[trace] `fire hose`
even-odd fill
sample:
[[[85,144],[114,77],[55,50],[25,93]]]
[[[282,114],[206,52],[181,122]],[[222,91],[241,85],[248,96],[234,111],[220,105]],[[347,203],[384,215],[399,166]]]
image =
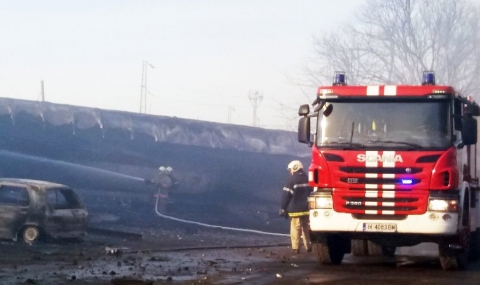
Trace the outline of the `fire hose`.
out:
[[[240,228],[230,227],[221,226],[208,224],[199,222],[193,221],[177,218],[160,213],[158,209],[159,195],[156,195],[155,211],[157,215],[163,218],[167,219],[184,223],[193,224],[200,226],[219,229],[236,231],[260,234],[278,236],[289,236],[291,235],[278,233],[261,231],[257,230]]]

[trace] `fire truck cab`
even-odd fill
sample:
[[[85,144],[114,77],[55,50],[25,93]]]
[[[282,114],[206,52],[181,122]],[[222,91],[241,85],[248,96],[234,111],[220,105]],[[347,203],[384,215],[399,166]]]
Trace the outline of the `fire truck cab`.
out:
[[[476,116],[480,115],[480,108],[474,101],[461,95],[451,86],[435,85],[434,72],[426,71],[423,75],[422,85],[348,86],[344,72],[336,72],[332,86],[320,86],[311,111],[308,104],[299,107],[298,141],[312,146],[312,156],[309,171],[309,183],[315,190],[309,198],[311,237],[315,254],[321,263],[340,264],[346,252],[356,255],[378,255],[394,256],[396,247],[416,245],[425,242],[438,243],[440,263],[443,269],[463,269],[469,259],[480,257],[480,216],[479,191],[476,160],[477,128]]]

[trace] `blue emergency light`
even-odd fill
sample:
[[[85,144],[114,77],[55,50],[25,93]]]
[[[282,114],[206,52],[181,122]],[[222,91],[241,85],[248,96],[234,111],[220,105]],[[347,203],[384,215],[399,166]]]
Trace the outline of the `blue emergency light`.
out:
[[[423,72],[422,85],[435,85],[435,75],[433,71],[425,71]]]
[[[411,185],[413,183],[413,179],[401,179],[401,183],[404,185]]]
[[[335,86],[342,85],[346,85],[346,77],[345,72],[341,71],[335,71],[335,74],[333,80],[333,85]]]

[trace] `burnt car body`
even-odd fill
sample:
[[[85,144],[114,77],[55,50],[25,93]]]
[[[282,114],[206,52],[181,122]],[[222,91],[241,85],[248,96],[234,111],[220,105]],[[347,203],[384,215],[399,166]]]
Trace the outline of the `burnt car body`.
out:
[[[55,238],[77,238],[83,236],[86,232],[89,214],[84,204],[71,188],[65,185],[44,181],[23,179],[7,178],[0,178],[0,239],[9,239],[16,240],[21,236],[26,243],[34,243],[42,236],[49,236]]]

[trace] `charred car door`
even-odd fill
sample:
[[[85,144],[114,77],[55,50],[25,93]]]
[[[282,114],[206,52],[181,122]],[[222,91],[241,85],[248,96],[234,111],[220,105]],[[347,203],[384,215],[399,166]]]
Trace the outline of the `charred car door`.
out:
[[[83,203],[74,192],[72,189],[66,188],[51,188],[46,190],[49,206],[46,228],[48,234],[55,238],[68,238],[81,236],[85,233],[88,220],[88,213]]]
[[[28,191],[26,187],[9,185],[0,185],[0,238],[5,239],[15,239],[18,231],[27,220],[28,219],[29,211],[30,199]]]

